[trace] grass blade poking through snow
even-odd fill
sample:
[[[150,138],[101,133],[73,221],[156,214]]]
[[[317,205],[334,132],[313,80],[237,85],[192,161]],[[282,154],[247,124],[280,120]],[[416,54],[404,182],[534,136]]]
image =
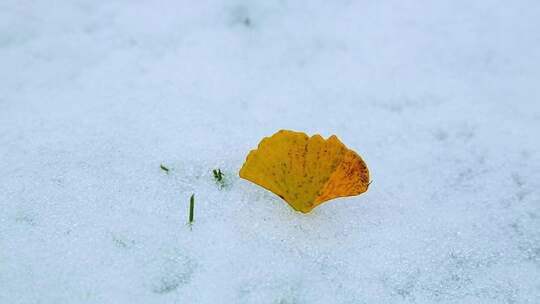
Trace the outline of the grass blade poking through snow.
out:
[[[219,168],[217,169],[213,169],[213,175],[216,182],[219,185],[220,189],[224,187],[225,185],[224,175],[220,169]]]
[[[192,224],[194,220],[194,205],[195,201],[194,194],[192,194],[190,198],[189,215],[189,225],[193,225]]]

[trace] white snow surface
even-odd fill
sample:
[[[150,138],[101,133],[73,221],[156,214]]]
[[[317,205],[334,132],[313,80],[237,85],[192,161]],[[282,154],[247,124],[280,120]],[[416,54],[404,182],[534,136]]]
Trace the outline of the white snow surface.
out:
[[[540,299],[540,1],[208,1],[88,1],[1,0],[0,5],[0,303],[537,303]],[[281,129],[291,129],[327,137],[334,134],[366,160],[373,182],[367,194],[328,202],[306,215],[294,211],[277,196],[237,176],[247,154],[263,138]],[[227,184],[222,190],[214,183],[211,169],[222,168]],[[187,226],[189,196],[194,192],[196,197],[195,222]],[[160,163],[170,168],[169,175],[160,169]]]

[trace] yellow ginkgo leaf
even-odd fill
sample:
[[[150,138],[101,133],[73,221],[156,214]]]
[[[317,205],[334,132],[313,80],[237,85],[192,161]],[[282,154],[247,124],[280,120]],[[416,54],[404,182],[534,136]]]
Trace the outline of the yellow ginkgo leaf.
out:
[[[278,195],[297,211],[307,213],[320,204],[333,198],[357,195],[367,191],[369,183],[369,174],[367,166],[359,155],[348,148],[334,135],[325,140],[319,134],[309,137],[304,133],[285,130],[281,130],[272,136],[264,138],[259,144],[257,149],[251,151],[248,156],[239,173],[240,177],[244,178],[269,190]]]

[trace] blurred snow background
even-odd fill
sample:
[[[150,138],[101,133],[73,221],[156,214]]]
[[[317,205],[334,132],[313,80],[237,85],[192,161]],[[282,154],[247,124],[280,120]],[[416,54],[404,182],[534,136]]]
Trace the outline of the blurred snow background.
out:
[[[540,303],[540,2],[534,1],[62,1],[1,0],[0,5],[0,303],[500,303]],[[307,215],[296,213],[274,195],[236,176],[245,157],[261,138],[283,128],[340,137],[344,143],[364,156],[374,181],[369,192],[361,196],[331,201]],[[186,226],[189,197],[196,194],[195,223],[191,230]],[[222,168],[229,186],[219,189],[213,180],[211,169]],[[167,175],[158,167],[162,163],[172,170]]]

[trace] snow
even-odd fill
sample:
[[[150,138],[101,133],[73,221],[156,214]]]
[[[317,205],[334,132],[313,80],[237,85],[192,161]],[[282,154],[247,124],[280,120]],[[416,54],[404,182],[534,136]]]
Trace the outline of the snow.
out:
[[[540,85],[540,4],[536,1],[145,1],[50,1],[2,0],[0,8],[0,303],[540,303]],[[236,176],[246,156],[260,139],[283,128],[328,136],[334,134],[366,160],[374,183],[362,196],[339,199],[323,205],[306,215],[295,212],[274,195]],[[215,184],[211,170],[220,167],[228,184],[222,189]],[[189,196],[196,196],[195,223],[187,225]],[[160,169],[160,163],[171,169],[168,175]]]

